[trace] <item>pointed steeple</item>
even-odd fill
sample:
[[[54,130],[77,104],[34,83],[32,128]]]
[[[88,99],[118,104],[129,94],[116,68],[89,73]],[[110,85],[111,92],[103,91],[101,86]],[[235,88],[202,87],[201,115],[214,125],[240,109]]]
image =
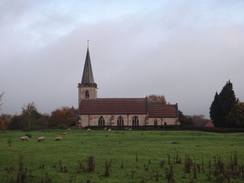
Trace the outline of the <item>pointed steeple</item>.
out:
[[[78,83],[78,105],[80,105],[80,102],[84,99],[96,99],[97,97],[97,85],[94,81],[92,69],[90,55],[89,51],[89,47],[88,45],[87,50],[85,61],[81,83]]]
[[[81,84],[86,85],[91,85],[95,84],[93,75],[91,62],[89,50],[89,46],[88,45],[87,50],[86,57],[84,66],[83,73],[82,77]]]

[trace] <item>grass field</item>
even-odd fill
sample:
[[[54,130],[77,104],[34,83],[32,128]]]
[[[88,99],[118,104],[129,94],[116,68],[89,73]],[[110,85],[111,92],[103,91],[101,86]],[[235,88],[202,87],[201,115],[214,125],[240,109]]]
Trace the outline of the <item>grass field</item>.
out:
[[[66,182],[79,183],[86,183],[97,182],[95,183],[109,182],[114,183],[119,182],[123,183],[132,182],[142,183],[155,182],[178,182],[182,183],[211,182],[244,182],[244,133],[214,133],[194,131],[110,131],[94,130],[90,132],[83,130],[71,130],[67,135],[63,135],[61,130],[34,131],[32,132],[12,131],[0,132],[0,182],[39,182],[45,183],[50,182],[55,183]],[[26,133],[33,135],[28,141],[20,141],[19,137],[26,135]],[[38,136],[45,136],[45,142],[37,142]],[[63,136],[63,141],[52,141],[57,136]]]

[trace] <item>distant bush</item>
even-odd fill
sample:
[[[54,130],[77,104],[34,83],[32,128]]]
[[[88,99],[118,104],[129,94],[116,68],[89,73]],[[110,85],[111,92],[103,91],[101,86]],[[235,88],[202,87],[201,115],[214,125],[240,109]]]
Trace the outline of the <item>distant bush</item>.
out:
[[[32,136],[32,134],[26,134],[26,137],[27,135],[30,139]]]

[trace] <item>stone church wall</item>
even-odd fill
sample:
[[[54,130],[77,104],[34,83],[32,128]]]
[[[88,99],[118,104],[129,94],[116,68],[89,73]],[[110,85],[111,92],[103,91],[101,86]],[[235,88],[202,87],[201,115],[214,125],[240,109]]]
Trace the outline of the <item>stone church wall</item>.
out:
[[[134,114],[132,115],[80,115],[80,125],[83,126],[98,126],[98,121],[101,116],[103,117],[105,122],[105,126],[117,126],[117,120],[119,117],[120,116],[123,118],[124,122],[124,126],[132,126],[132,120],[134,116],[137,116],[139,121],[139,126],[143,126],[146,125],[146,115],[144,114]]]
[[[149,118],[148,121],[147,125],[155,125],[155,119],[156,119],[157,123],[157,125],[179,125],[178,120],[177,118],[154,118]]]

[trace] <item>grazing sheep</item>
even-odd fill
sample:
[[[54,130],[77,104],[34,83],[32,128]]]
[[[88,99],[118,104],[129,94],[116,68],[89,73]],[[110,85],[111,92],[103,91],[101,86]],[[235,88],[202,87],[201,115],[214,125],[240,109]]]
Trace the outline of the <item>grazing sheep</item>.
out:
[[[112,131],[112,129],[108,129],[107,131]]]
[[[68,128],[67,131],[71,131],[71,128]]]
[[[28,136],[23,136],[19,138],[21,139],[20,140],[24,141],[24,140],[28,141]]]
[[[46,140],[44,139],[46,138],[42,136],[38,138],[37,141],[38,142]]]
[[[91,129],[89,128],[85,131],[89,131],[90,133]]]
[[[56,141],[62,141],[62,137],[57,137],[53,140]]]
[[[67,132],[63,132],[62,135],[67,135]]]

